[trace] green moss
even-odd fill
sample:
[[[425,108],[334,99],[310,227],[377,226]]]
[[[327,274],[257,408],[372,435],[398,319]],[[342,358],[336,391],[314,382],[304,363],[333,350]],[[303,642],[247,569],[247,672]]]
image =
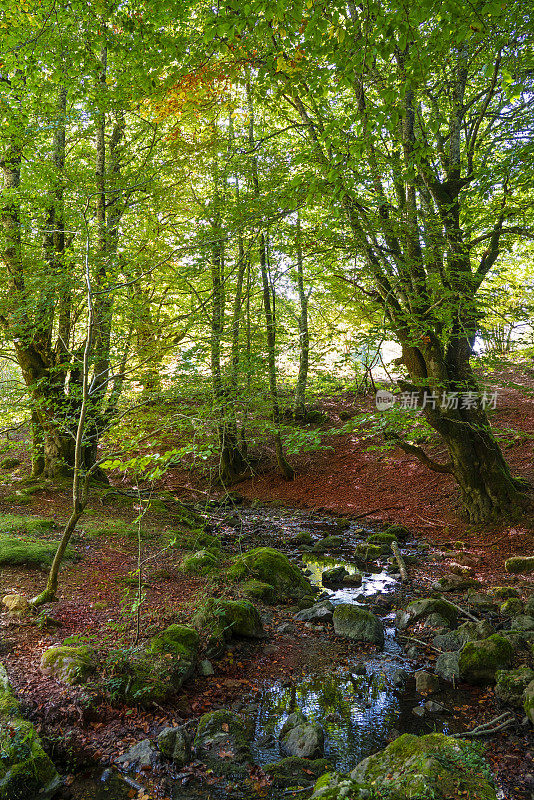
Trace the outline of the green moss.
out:
[[[252,579],[242,584],[240,591],[244,596],[258,599],[268,603],[274,602],[276,598],[276,591],[272,585],[264,582]]]
[[[330,535],[332,536],[327,536],[317,542],[313,546],[313,550],[316,552],[323,552],[339,550],[341,548],[346,544],[346,540],[342,536]]]
[[[52,561],[58,546],[59,542],[47,542],[26,540],[4,535],[0,537],[0,565],[49,566]],[[66,557],[72,557],[73,551],[69,547],[66,553]]]
[[[13,515],[0,515],[0,533],[10,533],[14,532],[21,533],[32,533],[36,534],[50,531],[54,526],[54,521],[50,519],[35,517],[27,515]]]
[[[386,545],[390,546],[392,542],[397,541],[397,538],[394,534],[386,532],[372,534],[367,538],[367,542],[374,545]]]
[[[248,733],[244,723],[237,715],[227,710],[219,710],[204,714],[200,719],[194,741],[194,747],[201,758],[217,774],[233,774],[245,771],[252,760],[250,750]],[[222,753],[231,753],[231,758],[225,757]]]
[[[534,724],[534,680],[524,689],[523,700],[523,706],[525,714],[532,724]]]
[[[407,540],[410,536],[410,532],[408,528],[402,525],[393,524],[386,527],[384,533],[392,535],[399,541],[403,541]]]
[[[512,587],[503,587],[494,587],[488,591],[493,596],[499,599],[505,600],[511,598],[516,598],[520,596],[520,593],[518,589]]]
[[[202,549],[207,550],[211,550],[217,552],[221,550],[222,546],[219,537],[201,530],[197,530],[178,538],[178,544],[184,549],[188,549],[197,551]]]
[[[437,614],[455,625],[457,619],[458,613],[456,608],[450,603],[440,598],[424,598],[419,600],[413,601],[408,604],[406,611],[409,617],[410,625],[432,614]]]
[[[506,560],[505,565],[506,571],[513,574],[530,574],[534,572],[534,556],[530,556],[528,557],[513,557]]]
[[[511,616],[516,615],[521,613],[523,609],[523,605],[520,599],[516,597],[511,597],[501,604],[500,609],[501,613],[505,615]]]
[[[220,565],[220,556],[212,550],[201,550],[184,559],[182,563],[182,567],[183,571],[189,574],[201,575],[205,575],[214,570]]]
[[[13,457],[6,457],[0,461],[0,467],[3,469],[11,470],[21,465],[21,461],[17,458]]]
[[[523,667],[513,670],[501,670],[497,671],[495,678],[496,679],[495,694],[501,701],[517,705],[521,705],[522,696],[526,688],[534,679],[534,670],[527,667]]]
[[[306,758],[302,758],[295,756],[290,756],[279,761],[267,764],[262,768],[271,778],[274,786],[282,788],[297,787],[308,784],[313,778],[317,778],[323,774],[328,767],[328,761],[323,758],[313,760]]]
[[[59,782],[59,777],[53,764],[42,748],[40,741],[31,723],[21,719],[10,719],[8,723],[0,722],[0,800],[24,800],[31,797],[47,797],[53,792],[52,787],[58,788]]]
[[[175,655],[186,656],[189,660],[194,661],[197,655],[199,646],[199,636],[196,630],[192,627],[176,624],[168,627],[162,632],[151,639],[146,652],[153,653],[170,653]]]
[[[278,595],[296,597],[312,593],[311,585],[298,568],[290,562],[286,555],[272,548],[264,547],[251,550],[235,558],[228,572],[229,579],[239,581],[245,581],[251,578],[255,578],[263,582],[273,585]]]
[[[263,636],[263,626],[256,608],[247,600],[232,601],[220,598],[210,598],[203,607],[193,616],[193,624],[205,629],[213,636],[217,638],[223,637],[227,639],[234,635],[256,638]]]
[[[356,545],[355,552],[356,555],[362,558],[366,561],[373,561],[379,558],[382,554],[382,547],[378,545],[367,543],[361,543]]]
[[[63,646],[49,648],[43,654],[41,660],[41,670],[46,674],[52,675],[62,682],[71,685],[83,683],[95,668],[94,658],[95,654],[91,647],[84,646]]]
[[[510,666],[514,651],[512,646],[506,638],[498,634],[494,634],[486,639],[465,644],[460,652],[459,667],[461,679],[473,684],[485,684],[493,682],[497,670]]]
[[[374,797],[392,800],[404,800],[408,797],[432,800],[444,798],[454,800],[464,795],[472,800],[495,800],[496,794],[493,779],[480,747],[437,733],[424,736],[402,735],[382,751],[362,761],[350,774],[355,790],[374,790]]]

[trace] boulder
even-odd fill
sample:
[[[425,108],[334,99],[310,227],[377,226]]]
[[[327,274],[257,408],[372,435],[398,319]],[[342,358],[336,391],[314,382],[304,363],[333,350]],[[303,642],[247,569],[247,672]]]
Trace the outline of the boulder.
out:
[[[157,741],[158,747],[163,756],[173,761],[174,765],[179,769],[188,764],[191,759],[191,742],[185,726],[177,727],[166,727],[158,734]]]
[[[324,586],[335,586],[342,585],[344,580],[349,574],[344,566],[338,566],[340,567],[335,567],[322,571],[321,580]]]
[[[108,657],[108,675],[107,687],[112,699],[143,704],[164,701],[178,690],[194,673],[199,647],[199,637],[197,631],[187,626],[179,625],[171,625],[161,633],[151,639],[147,645],[139,647],[132,651],[117,650],[111,651]]]
[[[440,598],[424,598],[409,603],[405,611],[398,611],[396,617],[396,623],[398,628],[402,629],[421,620],[433,614],[437,614],[448,621],[452,626],[456,624],[458,612],[453,605]]]
[[[506,638],[498,634],[494,634],[486,639],[465,644],[459,654],[459,669],[461,679],[468,683],[485,685],[493,682],[497,671],[509,667],[513,656],[513,648]]]
[[[19,705],[11,689],[5,669],[0,663],[0,800],[28,800],[33,797],[42,800],[48,800],[56,794],[61,784],[61,779],[53,763],[43,749],[39,738],[32,723],[21,718]]]
[[[28,599],[22,595],[18,594],[10,594],[3,597],[2,603],[7,609],[8,615],[11,617],[21,617],[30,612],[30,605]]]
[[[202,549],[185,558],[182,563],[182,568],[187,574],[201,575],[205,575],[217,568],[220,562],[220,558],[218,554],[212,550]]]
[[[321,758],[324,754],[324,733],[320,725],[314,723],[306,722],[301,724],[296,725],[285,732],[284,736],[280,740],[280,745],[283,752],[289,756],[301,758],[314,759]]]
[[[274,603],[276,599],[276,591],[273,585],[255,579],[251,579],[243,583],[240,588],[241,594],[249,598],[262,600],[266,603]]]
[[[516,597],[513,597],[506,600],[502,603],[500,607],[500,611],[503,615],[512,616],[521,614],[523,610],[523,605],[520,599]]]
[[[349,604],[340,604],[335,607],[333,615],[334,630],[336,634],[357,641],[370,642],[383,648],[384,642],[384,630],[381,620],[371,612],[367,610],[357,606]]]
[[[292,756],[280,760],[280,761],[267,764],[263,767],[264,772],[270,776],[274,787],[279,788],[287,789],[291,787],[302,787],[315,780],[328,769],[328,761],[323,758],[313,760],[306,758],[301,758]]]
[[[525,615],[518,615],[513,618],[511,622],[511,627],[513,630],[524,631],[534,631],[534,617]]]
[[[514,557],[510,558],[505,561],[505,568],[507,572],[514,574],[532,574],[534,571],[534,556],[529,556],[525,557]]]
[[[299,621],[310,622],[332,622],[334,606],[330,601],[326,600],[316,604],[309,608],[298,612],[295,616],[295,619]]]
[[[492,597],[482,592],[474,591],[470,590],[468,593],[468,604],[477,612],[492,611],[496,611],[496,605]]]
[[[150,770],[157,759],[157,751],[150,739],[144,739],[133,746],[127,751],[116,759],[115,763],[125,769],[131,767],[137,771]]]
[[[425,736],[402,735],[380,752],[365,759],[349,774],[355,791],[372,790],[391,800],[405,800],[409,797],[432,797],[436,800],[451,800],[463,796],[486,800],[496,800],[496,793],[487,764],[476,747],[469,743],[436,732]],[[321,797],[317,792],[313,797]]]
[[[193,617],[193,624],[209,631],[212,636],[228,640],[234,636],[242,636],[248,638],[262,638],[264,634],[263,625],[258,611],[250,601],[246,600],[233,601],[220,598],[210,598],[200,610]]]
[[[434,591],[449,592],[460,592],[479,585],[479,582],[471,578],[453,574],[448,575],[444,575],[431,586]]]
[[[435,664],[435,671],[438,676],[449,682],[454,684],[458,681],[460,676],[459,663],[460,652],[446,652],[437,657]]]
[[[527,667],[522,667],[514,670],[501,670],[497,671],[496,676],[495,694],[497,698],[503,702],[509,703],[515,706],[521,706],[523,693],[531,681],[534,681],[534,670]]]
[[[348,573],[343,579],[343,585],[352,588],[358,588],[362,585],[363,581],[362,575],[359,573]]]
[[[534,725],[534,680],[532,680],[525,689],[523,695],[523,708],[526,715],[530,722]]]
[[[216,775],[239,774],[245,774],[252,761],[248,732],[244,723],[240,717],[227,710],[219,710],[206,713],[200,719],[193,745],[197,758],[203,761]]]
[[[270,547],[260,547],[249,551],[236,557],[233,561],[228,573],[231,580],[244,581],[254,578],[263,582],[270,584],[275,588],[277,595],[283,597],[287,596],[297,598],[307,595],[313,594],[312,586],[309,581],[295,565],[290,562],[286,555]]]
[[[440,687],[439,677],[424,670],[415,671],[416,691],[420,694],[426,695],[438,691]]]
[[[95,670],[95,653],[93,649],[87,646],[67,646],[63,645],[49,648],[42,654],[40,666],[42,672],[57,679],[58,681],[71,685],[84,683]]]
[[[528,598],[528,599],[525,604],[524,611],[525,614],[529,616],[534,616],[534,594]]]
[[[331,536],[327,536],[315,543],[313,547],[313,551],[322,553],[323,552],[340,550],[346,543],[345,539],[340,536],[333,535]]]
[[[402,525],[393,524],[385,527],[384,533],[391,535],[399,541],[404,541],[410,538],[410,532],[408,528]]]
[[[496,586],[498,587],[493,587],[490,591],[491,594],[498,599],[503,600],[515,597],[519,597],[520,593],[518,589],[514,587],[504,586]]]

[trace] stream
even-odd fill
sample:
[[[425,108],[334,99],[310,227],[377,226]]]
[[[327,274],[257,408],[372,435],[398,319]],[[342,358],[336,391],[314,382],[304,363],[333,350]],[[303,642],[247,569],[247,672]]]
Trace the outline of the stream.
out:
[[[319,599],[329,599],[333,604],[352,603],[368,606],[383,619],[386,637],[384,651],[369,654],[353,642],[348,660],[342,664],[327,663],[322,671],[313,671],[291,681],[265,682],[260,691],[242,701],[239,708],[253,724],[254,735],[251,747],[254,763],[261,767],[284,757],[279,747],[278,734],[289,714],[301,710],[310,721],[319,723],[325,732],[325,756],[333,769],[346,772],[355,767],[362,759],[384,747],[400,732],[422,734],[435,730],[450,733],[450,714],[429,714],[419,717],[412,710],[424,702],[416,693],[410,674],[426,665],[419,660],[416,665],[410,661],[395,636],[394,612],[387,610],[393,603],[386,603],[382,611],[373,602],[399,591],[399,583],[386,554],[367,573],[360,570],[351,560],[355,545],[375,530],[352,522],[342,530],[333,518],[293,510],[265,508],[239,508],[239,518],[215,515],[215,527],[230,541],[238,533],[239,548],[245,550],[258,545],[278,547],[305,570],[311,582],[322,591]],[[166,782],[166,791],[161,794],[149,793],[149,797],[168,797],[170,792],[173,800],[219,800],[223,798],[250,800],[257,796],[277,800],[286,794],[280,788],[256,796],[247,781],[228,783],[228,779],[196,780],[185,770]],[[115,771],[107,769],[75,782],[70,788],[70,796],[78,800],[118,800],[132,795],[132,784],[124,784]],[[343,566],[350,575],[362,571],[362,585],[356,588],[345,586],[330,588],[321,584],[324,569]],[[346,543],[341,551],[329,556],[312,551],[313,543],[328,535],[342,535]],[[461,701],[462,692],[452,690],[439,693],[440,702],[450,709]],[[311,534],[312,545],[292,547],[291,538],[304,532]],[[403,542],[402,554],[414,556],[418,552],[416,543]],[[317,648],[321,643],[311,636],[308,646]],[[134,775],[135,781],[147,786],[143,776]],[[155,783],[152,777],[149,791],[154,793]]]

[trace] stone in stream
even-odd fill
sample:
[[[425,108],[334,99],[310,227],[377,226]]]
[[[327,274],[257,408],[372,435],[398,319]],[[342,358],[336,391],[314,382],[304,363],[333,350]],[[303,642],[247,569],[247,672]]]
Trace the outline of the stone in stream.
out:
[[[357,606],[349,604],[340,604],[335,607],[333,615],[334,630],[336,634],[353,640],[373,643],[380,647],[384,647],[384,629],[381,620],[371,612],[367,610]]]
[[[456,624],[458,613],[455,607],[446,601],[439,598],[425,598],[410,602],[405,610],[401,610],[397,612],[395,620],[397,627],[401,630],[435,613],[449,622],[452,626]]]
[[[329,600],[325,600],[318,603],[309,608],[303,610],[294,615],[294,618],[299,621],[310,622],[332,622],[334,606]]]
[[[363,579],[361,573],[356,573],[352,574],[348,573],[343,579],[343,585],[352,588],[358,588],[362,585]]]
[[[513,647],[507,639],[498,634],[494,634],[486,639],[465,644],[459,655],[459,669],[461,679],[468,683],[485,685],[494,681],[497,670],[510,667],[513,654]]]
[[[286,755],[301,758],[317,759],[324,755],[324,733],[320,725],[309,722],[301,712],[295,712],[289,716],[284,724],[280,733],[280,745],[281,749]]]
[[[431,586],[433,591],[452,592],[460,592],[473,587],[480,586],[479,582],[473,579],[453,574],[443,576]]]
[[[523,693],[531,681],[534,681],[534,670],[528,667],[522,667],[514,670],[499,670],[496,674],[495,696],[503,702],[509,703],[515,706],[521,706]]]
[[[193,745],[198,758],[206,764],[216,775],[237,774],[245,774],[252,761],[250,749],[250,738],[246,726],[240,717],[226,709],[205,713],[200,719]]]
[[[115,759],[115,763],[124,768],[130,767],[136,771],[149,770],[154,766],[158,758],[158,752],[150,739],[145,739],[134,745],[122,755]]]
[[[419,694],[430,694],[439,690],[439,677],[424,670],[420,670],[415,672],[416,690]]]
[[[228,573],[229,579],[241,582],[250,580],[252,578],[272,585],[276,592],[277,597],[288,597],[299,598],[305,595],[312,595],[313,591],[310,583],[298,567],[291,563],[285,554],[273,548],[267,547],[258,547],[235,557]]]
[[[175,766],[179,769],[186,765],[191,759],[191,743],[190,738],[185,726],[177,727],[165,727],[159,734],[157,738],[157,742],[160,752],[167,758],[172,760]]]
[[[333,535],[331,536],[327,536],[317,542],[313,546],[313,551],[321,553],[329,551],[336,551],[342,548],[346,543],[344,538],[340,536]]]
[[[339,566],[322,571],[321,580],[324,586],[337,586],[342,584],[345,577],[347,577],[349,573],[344,566]]]
[[[330,772],[320,778],[314,789],[313,798],[328,797],[328,800],[340,800],[344,798],[386,797],[390,800],[405,800],[409,798],[423,798],[431,797],[435,800],[450,800],[465,796],[478,800],[496,800],[497,796],[495,787],[490,775],[489,767],[479,750],[470,743],[437,733],[423,736],[403,735],[397,738],[383,750],[365,759],[346,777]]]
[[[458,681],[460,676],[459,665],[460,652],[446,652],[437,657],[435,664],[435,670],[436,674],[445,680],[453,684]]]
[[[279,761],[267,764],[263,768],[264,772],[269,775],[272,781],[273,785],[277,788],[301,787],[313,782],[315,780],[328,769],[328,761],[323,758],[313,760],[294,756],[290,756]]]

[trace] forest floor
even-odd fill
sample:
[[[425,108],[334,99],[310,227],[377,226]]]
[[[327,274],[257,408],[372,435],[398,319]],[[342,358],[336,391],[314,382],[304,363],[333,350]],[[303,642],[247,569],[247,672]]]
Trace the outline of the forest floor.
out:
[[[110,763],[130,746],[162,729],[215,708],[227,707],[245,694],[259,693],[263,682],[302,674],[320,663],[343,662],[350,650],[345,640],[299,626],[297,635],[288,637],[276,632],[280,623],[292,621],[293,609],[282,606],[271,609],[267,643],[237,642],[216,666],[215,677],[193,679],[171,704],[150,709],[112,705],[102,696],[97,704],[88,705],[82,688],[67,688],[39,671],[40,656],[47,647],[73,635],[98,637],[102,643],[134,640],[136,619],[129,611],[132,601],[131,573],[136,569],[139,548],[130,524],[139,511],[120,503],[103,506],[100,495],[95,494],[73,544],[80,560],[66,564],[62,573],[59,602],[48,608],[50,618],[44,625],[4,619],[0,631],[0,657],[27,714],[45,735],[54,756],[68,768],[70,753],[76,753],[76,764]],[[455,485],[447,476],[434,474],[400,451],[367,450],[362,437],[353,433],[329,437],[331,448],[295,457],[296,478],[290,483],[282,479],[268,462],[261,473],[231,488],[246,501],[359,519],[376,527],[391,522],[405,524],[416,538],[428,541],[435,552],[461,539],[466,552],[477,560],[476,577],[485,586],[518,586],[524,593],[533,592],[534,582],[507,575],[503,560],[513,555],[531,555],[534,550],[534,520],[529,516],[508,525],[470,526],[460,519]],[[168,544],[180,522],[179,508],[170,501],[166,513],[149,513],[142,545],[147,577],[141,622],[141,636],[147,636],[174,622],[186,622],[212,588],[207,578],[186,576],[180,569],[181,552]],[[506,438],[505,455],[515,473],[534,483],[534,377],[517,374],[511,367],[492,377],[500,397],[491,422]],[[523,800],[534,796],[534,750],[525,730],[492,738],[491,760],[510,800]],[[38,515],[64,521],[69,509],[69,490],[38,492],[23,507],[7,501],[27,471],[28,455],[23,446],[9,452],[23,462],[0,492],[1,514]],[[4,594],[19,593],[30,597],[42,587],[46,573],[25,567],[0,567],[0,591]],[[373,406],[374,399],[340,391],[320,403],[331,425]],[[159,486],[184,501],[198,500],[208,489],[201,476],[180,470],[170,470]],[[491,690],[473,689],[460,714],[462,723],[468,728],[500,713]],[[414,584],[425,590],[448,568],[446,562],[429,561],[409,570]],[[146,797],[167,797],[165,780],[153,785]],[[252,544],[278,544],[262,535]],[[222,527],[225,537],[232,537],[232,529]],[[521,382],[523,389],[514,388],[509,382]]]

